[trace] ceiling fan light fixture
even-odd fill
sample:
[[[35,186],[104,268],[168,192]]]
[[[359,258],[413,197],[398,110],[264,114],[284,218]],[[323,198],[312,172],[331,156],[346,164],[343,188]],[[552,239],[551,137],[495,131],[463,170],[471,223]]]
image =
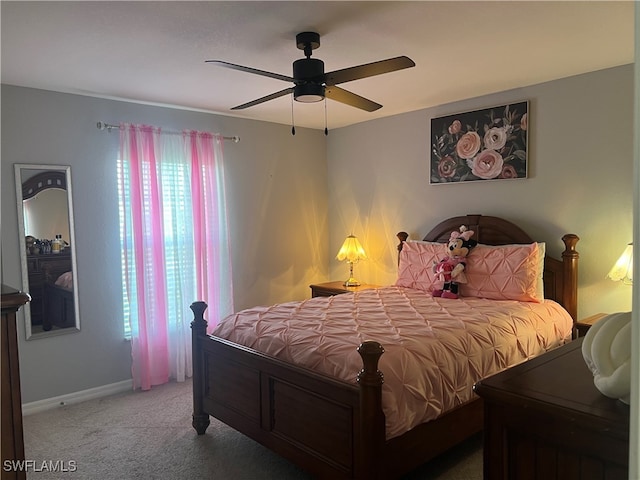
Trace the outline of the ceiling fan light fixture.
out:
[[[301,85],[296,85],[293,92],[294,94],[294,99],[299,102],[306,103],[313,103],[318,102],[324,100],[325,96],[325,86],[317,84],[303,84]]]

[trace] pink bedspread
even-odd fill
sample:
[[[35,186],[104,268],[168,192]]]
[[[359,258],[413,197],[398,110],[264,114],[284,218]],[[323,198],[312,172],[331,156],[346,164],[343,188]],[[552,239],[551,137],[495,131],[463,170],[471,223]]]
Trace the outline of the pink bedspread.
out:
[[[539,303],[488,300],[468,297],[455,300],[437,298],[418,290],[399,287],[386,287],[377,289],[249,309],[229,316],[216,327],[213,334],[270,355],[352,383],[363,364],[355,348],[365,340],[379,341],[385,349],[378,366],[384,375],[382,398],[388,439],[399,435],[419,424],[436,418],[443,413],[470,400],[473,396],[472,387],[476,381],[563,344],[571,338],[572,318],[560,305],[550,300]]]

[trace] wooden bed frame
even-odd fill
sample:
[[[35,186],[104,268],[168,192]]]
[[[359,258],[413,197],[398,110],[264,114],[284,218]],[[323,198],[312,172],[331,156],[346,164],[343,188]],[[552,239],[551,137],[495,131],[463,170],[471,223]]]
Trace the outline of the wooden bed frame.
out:
[[[68,262],[54,263],[43,267],[44,279],[44,305],[43,330],[50,331],[53,327],[64,328],[72,327],[76,325],[74,293],[72,289],[68,289],[55,284],[56,281],[60,275],[72,270],[70,256]]]
[[[46,314],[43,319],[43,330],[48,331],[55,327],[64,328],[75,327],[74,291],[51,283],[45,283],[44,287],[45,309]]]
[[[378,369],[378,360],[385,350],[378,342],[365,342],[357,349],[363,361],[363,368],[357,375],[357,384],[348,384],[279,360],[243,346],[206,334],[207,321],[202,317],[207,306],[204,302],[194,302],[191,307],[194,313],[192,325],[193,355],[193,426],[200,435],[205,433],[212,416],[293,462],[316,477],[325,478],[391,479],[407,473],[481,430],[483,425],[483,406],[479,397],[430,422],[422,424],[401,436],[386,440],[381,396],[383,376]],[[484,244],[532,243],[532,239],[522,230],[511,222],[492,216],[469,215],[446,219],[425,235],[424,240],[446,242],[451,232],[464,224],[475,231],[475,239]],[[563,238],[565,249],[560,260],[547,257],[545,261],[545,296],[562,304],[576,321],[578,252],[574,248],[580,238],[568,233]],[[399,251],[408,236],[401,231]]]

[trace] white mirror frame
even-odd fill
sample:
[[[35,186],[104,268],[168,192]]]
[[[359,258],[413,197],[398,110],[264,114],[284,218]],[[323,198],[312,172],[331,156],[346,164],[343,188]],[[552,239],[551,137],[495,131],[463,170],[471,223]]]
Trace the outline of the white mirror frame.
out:
[[[64,173],[66,181],[66,192],[69,226],[69,236],[70,246],[65,248],[70,248],[73,288],[73,300],[75,321],[73,326],[40,332],[34,332],[32,326],[31,309],[29,303],[24,306],[25,330],[27,340],[41,338],[48,338],[52,336],[80,332],[80,322],[78,294],[77,269],[75,243],[75,232],[72,193],[71,166],[30,164],[14,164],[15,177],[19,240],[22,277],[22,291],[29,293],[29,282],[25,228],[25,220],[23,204],[23,172],[28,170],[41,171],[48,171],[52,170]]]

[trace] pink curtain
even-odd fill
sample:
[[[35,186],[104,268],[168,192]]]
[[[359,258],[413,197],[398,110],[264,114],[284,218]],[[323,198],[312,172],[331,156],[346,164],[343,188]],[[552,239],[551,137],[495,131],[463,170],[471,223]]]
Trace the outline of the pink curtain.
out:
[[[191,131],[185,132],[191,163],[191,171],[200,173],[191,177],[191,191],[193,206],[195,259],[196,257],[197,299],[208,299],[208,332],[212,331],[218,321],[233,311],[232,296],[231,267],[229,249],[229,241],[224,184],[223,162],[219,160],[216,169],[216,159],[222,159],[223,137],[210,134]],[[228,289],[219,288],[220,283],[228,284]],[[220,256],[220,251],[228,253]]]
[[[194,300],[205,300],[209,305],[210,324],[232,312],[231,272],[224,189],[224,175],[221,137],[212,134],[192,131],[181,134],[163,133],[158,128],[123,124],[120,131],[120,186],[122,261],[125,278],[123,285],[125,306],[129,309],[132,347],[132,372],[134,387],[145,390],[174,378],[180,382],[192,375],[190,322],[192,318],[189,306]]]

